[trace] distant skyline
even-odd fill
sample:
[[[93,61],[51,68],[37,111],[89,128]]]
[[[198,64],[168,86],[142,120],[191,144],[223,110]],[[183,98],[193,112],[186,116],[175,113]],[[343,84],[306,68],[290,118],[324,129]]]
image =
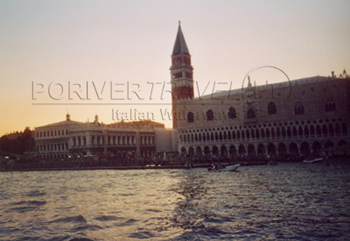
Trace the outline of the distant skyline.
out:
[[[170,128],[172,123],[167,114],[171,112],[170,75],[171,55],[176,36],[179,20],[191,56],[194,69],[195,95],[198,96],[197,86],[202,93],[208,84],[207,95],[215,83],[226,83],[215,89],[230,87],[234,89],[241,88],[244,77],[252,69],[258,66],[275,66],[285,72],[291,80],[315,76],[329,76],[333,70],[338,77],[345,68],[350,74],[350,23],[349,19],[350,1],[311,0],[307,1],[214,1],[210,0],[192,1],[140,1],[8,1],[0,0],[0,136],[6,133],[21,131],[27,126],[31,128],[62,121],[68,111],[72,120],[84,122],[88,120],[93,121],[95,114],[103,123],[112,123],[120,119],[120,113],[129,113],[129,119],[136,116],[154,117],[154,121],[163,123]],[[251,77],[258,85],[286,80],[283,76],[263,69]]]

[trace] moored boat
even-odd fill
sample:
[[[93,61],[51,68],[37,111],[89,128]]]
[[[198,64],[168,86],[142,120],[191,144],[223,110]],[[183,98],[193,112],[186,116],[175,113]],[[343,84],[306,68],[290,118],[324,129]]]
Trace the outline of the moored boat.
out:
[[[312,157],[314,158],[309,158],[304,160],[303,163],[310,163],[308,164],[319,162],[323,160],[323,158],[321,157]]]
[[[236,171],[240,165],[240,164],[231,165],[227,166],[223,166],[216,164],[215,164],[208,168],[208,171]]]

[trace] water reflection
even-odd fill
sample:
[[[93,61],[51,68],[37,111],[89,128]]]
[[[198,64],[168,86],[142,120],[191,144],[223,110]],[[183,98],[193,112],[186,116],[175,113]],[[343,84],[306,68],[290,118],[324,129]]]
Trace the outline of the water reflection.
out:
[[[328,167],[322,164],[306,165],[299,163],[287,163],[276,166],[261,166],[241,167],[238,172],[209,172],[205,169],[179,170],[144,170],[122,171],[112,170],[55,172],[3,173],[0,177],[0,239],[13,240],[29,239],[27,240],[72,240],[76,239],[95,240],[133,240],[138,239],[161,240],[250,240],[260,239],[273,240],[278,239],[289,240],[345,240],[350,239],[348,232],[350,228],[350,164],[339,164]]]
[[[177,203],[177,205],[172,214],[168,219],[171,227],[180,228],[184,230],[189,230],[200,229],[204,227],[202,221],[207,218],[209,214],[203,211],[201,205],[203,197],[206,195],[207,191],[206,179],[203,176],[203,170],[189,170],[182,172],[183,176],[178,179],[182,180],[171,189],[182,197]]]
[[[173,239],[180,240],[244,239],[252,239],[263,238],[272,240],[277,239],[323,239],[342,240],[348,236],[346,230],[350,228],[350,209],[346,203],[350,203],[350,190],[349,165],[341,166],[334,166],[330,169],[323,165],[307,166],[299,164],[282,164],[275,167],[267,166],[242,168],[240,172],[234,173],[206,173],[198,170],[185,173],[181,180],[173,190],[183,197],[169,218],[170,226],[183,229],[183,233]]]

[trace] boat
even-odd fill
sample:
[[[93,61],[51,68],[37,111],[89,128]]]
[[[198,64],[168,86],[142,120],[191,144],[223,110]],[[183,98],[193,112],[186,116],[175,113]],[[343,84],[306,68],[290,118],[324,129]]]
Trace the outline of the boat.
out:
[[[240,165],[241,164],[238,164],[234,165],[226,166],[225,170],[228,171],[236,171]]]
[[[303,159],[303,163],[310,163],[308,164],[319,162],[323,160],[323,158],[321,157],[315,157],[313,158],[308,158],[304,160]]]
[[[215,165],[213,165],[207,169],[209,170],[207,171],[230,171],[232,172],[237,170],[240,165],[240,164],[231,165],[227,166],[222,166],[214,164]]]

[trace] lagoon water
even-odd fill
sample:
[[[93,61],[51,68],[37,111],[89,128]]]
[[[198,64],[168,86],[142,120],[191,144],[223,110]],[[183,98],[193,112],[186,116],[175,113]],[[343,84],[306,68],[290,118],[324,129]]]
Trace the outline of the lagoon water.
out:
[[[209,172],[205,169],[181,170],[177,169],[69,171],[15,172],[0,172],[0,240],[178,240],[350,240],[350,165],[342,163],[327,166],[323,163],[312,164],[294,163],[280,163],[276,166],[242,166],[235,172]]]

